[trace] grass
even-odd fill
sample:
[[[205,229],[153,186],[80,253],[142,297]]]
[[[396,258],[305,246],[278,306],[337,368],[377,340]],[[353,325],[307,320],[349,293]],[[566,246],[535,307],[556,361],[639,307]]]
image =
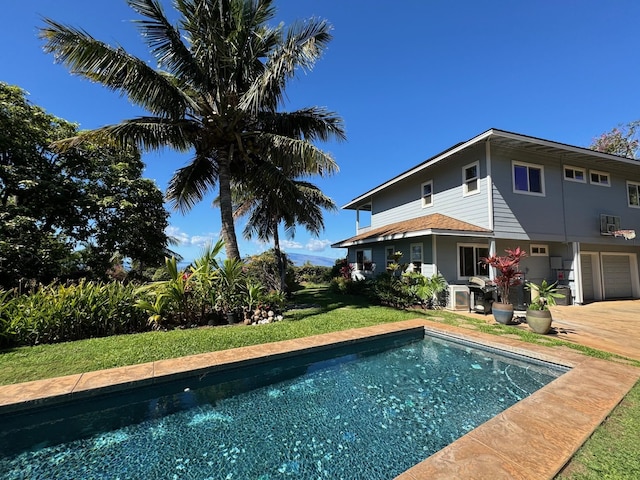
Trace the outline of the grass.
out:
[[[487,324],[483,318],[470,318],[443,311],[403,311],[377,306],[370,306],[362,297],[333,295],[326,288],[316,286],[296,293],[294,307],[286,313],[284,321],[260,326],[246,326],[212,327],[99,338],[59,344],[17,348],[0,353],[0,385],[54,377],[213,351],[296,338],[330,332],[422,317],[452,325],[469,325],[481,332],[497,335],[518,335],[523,342],[541,344],[551,347],[568,347],[594,357],[610,360],[623,359],[617,355],[535,334],[531,332],[497,324]],[[565,480],[628,479],[640,479],[640,383],[638,383],[557,478]],[[624,358],[627,363],[640,367],[640,362]]]
[[[594,433],[578,452],[567,466],[556,478],[563,480],[600,480],[605,479],[626,480],[635,480],[640,478],[640,383],[637,383],[610,416]]]

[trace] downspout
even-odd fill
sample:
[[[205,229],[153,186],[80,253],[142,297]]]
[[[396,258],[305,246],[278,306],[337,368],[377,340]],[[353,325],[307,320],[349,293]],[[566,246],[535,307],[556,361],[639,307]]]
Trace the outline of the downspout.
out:
[[[488,201],[488,227],[492,232],[494,229],[494,210],[493,195],[493,191],[491,156],[490,140],[488,137],[485,142],[486,169],[487,173],[486,177]],[[496,252],[490,252],[492,254]]]
[[[485,141],[486,178],[487,192],[488,225],[489,230],[491,230],[494,236],[489,241],[489,255],[492,256],[496,254],[496,245],[494,227],[494,213],[493,190],[493,185],[491,171],[491,155],[490,140],[488,137]],[[489,277],[491,281],[495,280],[495,269],[489,267]]]

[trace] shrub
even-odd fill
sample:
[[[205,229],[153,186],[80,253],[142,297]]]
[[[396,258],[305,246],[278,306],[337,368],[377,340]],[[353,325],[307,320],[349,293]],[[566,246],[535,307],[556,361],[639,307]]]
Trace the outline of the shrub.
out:
[[[116,282],[106,283],[82,281],[77,284],[42,286],[26,295],[17,295],[12,292],[0,292],[0,342],[3,347],[69,341],[87,338],[148,331],[146,315],[134,307],[135,285]]]
[[[248,280],[252,282],[261,284],[268,291],[280,291],[280,277],[274,248],[262,253],[262,254],[251,256],[246,259],[246,264],[245,268]],[[286,293],[297,291],[303,288],[297,281],[293,263],[283,254],[285,258],[286,270],[285,275]]]
[[[299,267],[294,267],[295,276],[297,283],[305,283],[322,284],[330,281],[332,277],[332,267],[313,265],[309,262],[306,262],[305,264]]]
[[[403,273],[400,278],[392,273],[385,273],[381,274],[373,280],[369,290],[372,301],[396,308],[405,308],[415,305],[420,305],[425,308],[437,308],[441,306],[441,293],[446,290],[446,282],[441,275],[435,275],[431,277],[426,277],[418,273]]]

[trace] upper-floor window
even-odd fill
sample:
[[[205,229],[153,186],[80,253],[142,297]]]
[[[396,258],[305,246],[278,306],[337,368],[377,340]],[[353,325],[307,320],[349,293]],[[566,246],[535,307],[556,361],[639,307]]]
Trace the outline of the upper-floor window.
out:
[[[593,184],[603,186],[610,186],[610,178],[608,173],[594,170],[590,170],[589,175],[590,173],[590,183]]]
[[[638,183],[627,181],[628,201],[628,206],[636,208],[640,208],[640,184]]]
[[[488,266],[480,260],[483,258],[489,257],[489,249],[487,245],[475,244],[458,244],[458,278],[463,279],[474,276],[488,276]]]
[[[431,180],[422,184],[422,207],[428,207],[433,205],[433,181]]]
[[[584,168],[569,166],[564,166],[564,178],[567,180],[576,182],[585,183],[586,181],[586,171]]]
[[[463,167],[463,196],[470,195],[475,193],[479,193],[479,162],[473,162],[475,163]]]
[[[530,164],[522,162],[514,162],[512,163],[513,167],[513,184],[514,192],[535,195],[544,196],[544,168],[542,165]]]

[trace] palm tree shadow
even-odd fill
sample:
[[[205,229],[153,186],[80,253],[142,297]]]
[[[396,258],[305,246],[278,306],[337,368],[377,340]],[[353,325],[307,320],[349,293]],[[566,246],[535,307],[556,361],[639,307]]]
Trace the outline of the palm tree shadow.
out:
[[[320,287],[316,288],[309,288],[295,293],[287,306],[285,317],[291,321],[298,321],[346,307],[358,309],[371,307],[371,305],[367,298],[361,295],[339,294],[331,292],[325,287]]]

